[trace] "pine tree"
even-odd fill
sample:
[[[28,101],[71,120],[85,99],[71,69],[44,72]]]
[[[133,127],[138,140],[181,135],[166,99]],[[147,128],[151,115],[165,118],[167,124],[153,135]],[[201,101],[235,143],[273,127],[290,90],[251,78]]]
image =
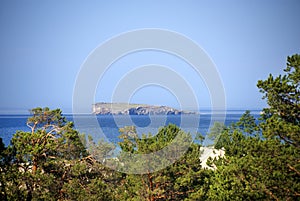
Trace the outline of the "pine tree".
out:
[[[114,179],[110,171],[101,164],[96,161],[87,151],[80,138],[84,138],[73,127],[72,122],[68,122],[59,109],[51,110],[48,108],[36,108],[31,110],[32,117],[28,118],[27,124],[31,130],[30,132],[19,131],[12,137],[11,144],[7,149],[0,145],[1,151],[1,199],[6,200],[85,200],[89,197],[95,200],[108,199],[113,201],[113,193],[106,180]]]
[[[140,174],[125,174],[122,188],[124,193],[121,200],[147,200],[151,201],[156,200],[182,200],[197,197],[203,198],[206,196],[206,192],[208,188],[206,177],[209,176],[207,172],[201,168],[199,156],[200,156],[200,144],[192,143],[185,154],[167,167],[160,170],[139,175]],[[121,137],[125,140],[120,143],[123,151],[141,154],[151,153],[162,149],[175,139],[176,136],[180,136],[178,143],[191,142],[191,135],[182,131],[181,129],[174,125],[171,124],[160,129],[156,135],[152,136],[151,134],[145,135],[140,139],[135,137],[131,138],[124,136],[130,128],[121,129],[122,133]],[[138,161],[135,165],[137,166],[152,167],[152,161]],[[177,149],[173,150],[169,150],[171,154],[167,156],[167,160],[173,157],[177,158]],[[135,129],[131,129],[131,131],[135,131]],[[180,147],[179,143],[176,147]],[[131,136],[137,136],[136,134]],[[164,160],[161,157],[160,160]]]
[[[287,67],[284,71],[287,73],[274,78],[271,74],[266,81],[258,81],[258,86],[264,94],[264,98],[268,101],[269,107],[263,110],[263,113],[260,124],[256,124],[255,119],[247,111],[242,117],[239,122],[231,126],[222,133],[217,145],[225,147],[226,153],[226,157],[215,162],[217,169],[212,178],[212,184],[209,191],[209,200],[296,200],[300,198],[300,154],[299,143],[300,135],[299,112],[300,106],[299,102],[300,94],[299,88],[300,74],[300,55],[293,55],[287,59]]]

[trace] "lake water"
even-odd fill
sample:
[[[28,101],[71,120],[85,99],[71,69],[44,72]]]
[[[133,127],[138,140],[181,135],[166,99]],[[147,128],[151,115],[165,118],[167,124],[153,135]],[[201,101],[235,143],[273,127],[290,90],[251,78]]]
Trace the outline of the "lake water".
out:
[[[194,134],[199,131],[204,136],[208,131],[211,124],[212,124],[211,113],[207,112],[199,115],[170,115],[146,116],[137,115],[127,116],[120,115],[118,116],[107,115],[93,116],[80,116],[80,122],[81,126],[78,126],[79,131],[92,135],[95,140],[101,137],[98,136],[105,136],[108,141],[115,143],[119,141],[119,128],[131,125],[135,125],[138,133],[140,135],[144,133],[147,134],[149,133],[156,134],[159,128],[170,123],[175,124],[185,131]],[[29,129],[26,124],[27,119],[30,115],[0,115],[0,136],[5,144],[5,145],[9,145],[11,139],[14,133],[18,130],[29,131]],[[233,111],[227,111],[225,117],[224,125],[229,125],[232,123],[237,122],[245,110],[235,110]],[[258,109],[250,112],[258,119],[259,113]],[[222,121],[222,115],[214,115],[216,121]],[[90,123],[90,118],[94,118],[97,122],[97,126]],[[72,115],[64,115],[70,121],[74,120]],[[196,118],[200,118],[196,126],[194,122]],[[102,134],[98,134],[100,130]],[[75,128],[76,126],[76,120],[75,122]]]

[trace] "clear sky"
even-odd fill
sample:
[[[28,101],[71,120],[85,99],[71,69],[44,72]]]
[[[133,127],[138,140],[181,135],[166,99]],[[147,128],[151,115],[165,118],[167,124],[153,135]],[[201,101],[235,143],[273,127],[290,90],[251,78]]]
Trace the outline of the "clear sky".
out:
[[[0,113],[8,113],[17,112],[39,106],[48,106],[52,108],[62,108],[64,112],[71,112],[73,90],[77,75],[83,62],[92,51],[101,44],[112,37],[131,30],[147,28],[160,28],[174,31],[184,35],[194,41],[206,51],[216,65],[222,79],[226,93],[227,107],[249,109],[266,107],[265,101],[261,100],[262,96],[256,87],[257,80],[266,78],[271,73],[277,76],[285,66],[287,56],[296,53],[300,53],[300,0],[284,0],[220,1],[213,0],[157,1],[120,1],[78,1],[74,0],[66,1],[32,1],[0,0]],[[207,90],[204,83],[194,73],[178,59],[168,59],[169,55],[157,52],[143,52],[130,55],[115,63],[100,82],[95,97],[95,101],[109,101],[111,92],[117,81],[129,70],[143,64],[156,63],[173,67],[179,72],[185,73],[198,98],[201,107],[209,107],[209,99]],[[175,97],[165,89],[153,86],[147,86],[139,90],[132,97],[132,102],[178,106]]]

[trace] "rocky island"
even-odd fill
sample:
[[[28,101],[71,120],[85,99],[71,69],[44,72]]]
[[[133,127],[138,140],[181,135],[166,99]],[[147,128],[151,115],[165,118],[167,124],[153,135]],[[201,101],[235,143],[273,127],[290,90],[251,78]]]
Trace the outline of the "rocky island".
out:
[[[196,114],[195,112],[179,110],[166,106],[157,106],[142,104],[138,104],[118,103],[95,103],[97,104],[93,104],[92,108],[93,114],[102,115],[154,115],[170,115],[189,114]]]

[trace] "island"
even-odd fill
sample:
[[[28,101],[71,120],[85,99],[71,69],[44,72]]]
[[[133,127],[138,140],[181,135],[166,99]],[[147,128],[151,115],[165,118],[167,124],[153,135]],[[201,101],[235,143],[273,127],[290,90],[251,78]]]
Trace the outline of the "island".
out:
[[[118,103],[108,103],[103,102],[99,103],[93,104],[92,109],[93,114],[100,115],[171,115],[192,114],[196,114],[196,112],[179,110],[171,107],[165,106],[159,106],[143,104],[138,104]]]

